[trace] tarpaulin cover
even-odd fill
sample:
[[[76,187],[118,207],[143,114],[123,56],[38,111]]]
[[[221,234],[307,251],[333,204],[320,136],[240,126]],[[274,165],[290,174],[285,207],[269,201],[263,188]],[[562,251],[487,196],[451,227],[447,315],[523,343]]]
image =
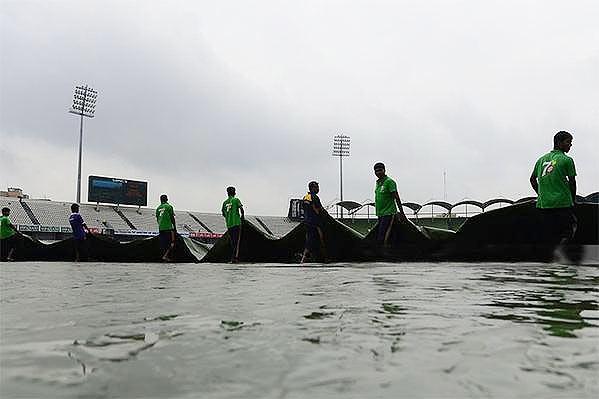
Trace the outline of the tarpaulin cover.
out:
[[[526,202],[482,213],[471,218],[456,232],[426,227],[418,227],[406,220],[399,222],[399,217],[395,220],[387,247],[376,241],[376,227],[365,237],[328,215],[323,222],[324,251],[311,260],[336,262],[385,261],[552,261],[556,243],[553,237],[547,236],[546,222],[533,202]],[[306,232],[303,224],[299,224],[284,237],[275,238],[246,220],[242,223],[239,256],[241,262],[279,263],[293,263],[299,261],[304,248]],[[90,260],[105,262],[161,262],[161,251],[158,237],[120,243],[113,238],[94,234],[86,239],[86,257]],[[566,255],[575,261],[583,256],[585,248],[599,245],[599,204],[582,203],[575,206],[574,210],[578,220],[578,228],[572,241],[566,249]],[[224,234],[211,248],[196,240],[179,236],[172,257],[174,262],[229,262],[232,252],[228,234]],[[27,236],[19,234],[15,259],[22,261],[70,261],[74,259],[74,243],[72,239],[46,244]]]
[[[435,254],[435,258],[441,260],[486,261],[537,261],[546,262],[552,260],[559,238],[551,234],[551,230],[548,226],[551,222],[536,208],[534,200],[510,206],[483,213],[468,219],[457,232],[454,238],[446,243],[441,251]],[[566,248],[566,255],[576,262],[583,254],[586,247],[599,245],[599,204],[585,203],[575,204],[574,210],[577,220],[577,227],[574,237]]]
[[[239,261],[244,262],[279,262],[283,263],[299,261],[304,248],[306,231],[303,224],[298,225],[283,237],[278,239],[265,233],[246,220],[244,220],[242,226],[239,253]],[[360,244],[363,239],[362,235],[334,219],[330,215],[326,215],[322,228],[324,237],[324,245],[327,261],[359,261],[363,255],[359,249]],[[228,262],[231,258],[232,252],[229,235],[227,232],[215,243],[202,262]],[[323,260],[323,254],[319,254],[318,260]]]
[[[102,262],[160,262],[162,256],[158,237],[146,238],[125,243],[121,243],[111,237],[95,234],[88,234],[81,255],[81,259]],[[75,244],[72,238],[49,244],[43,243],[29,236],[19,234],[16,241],[16,250],[13,257],[18,261],[73,261],[75,257]],[[207,246],[184,237],[177,236],[175,248],[170,257],[176,262],[198,262],[208,251]]]
[[[408,220],[401,220],[396,216],[391,226],[391,230],[386,243],[377,242],[378,228],[378,222],[374,227],[367,235],[361,244],[361,248],[366,257],[372,260],[389,261],[415,261],[431,259],[432,255],[448,240],[452,239],[455,234],[453,231],[429,227],[418,227]]]

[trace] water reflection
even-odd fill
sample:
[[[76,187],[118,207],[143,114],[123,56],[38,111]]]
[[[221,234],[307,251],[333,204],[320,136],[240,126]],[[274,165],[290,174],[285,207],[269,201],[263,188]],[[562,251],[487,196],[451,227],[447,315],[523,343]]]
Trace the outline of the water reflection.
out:
[[[525,264],[400,264],[319,268],[258,266],[178,265],[171,271],[155,265],[47,265],[7,264],[0,268],[0,316],[0,397],[181,397],[275,397],[298,398],[381,397],[596,397],[599,391],[597,345],[599,337],[599,268]]]
[[[544,296],[540,295],[536,296],[530,296],[524,299],[524,302],[519,303],[496,301],[491,305],[510,309],[514,309],[528,311],[533,311],[535,315],[529,315],[516,313],[488,314],[482,316],[492,319],[511,320],[515,322],[542,324],[545,331],[551,335],[570,338],[576,338],[577,336],[574,331],[587,327],[593,327],[594,325],[588,322],[581,316],[581,312],[585,310],[599,310],[597,303],[593,301],[583,301],[575,303],[570,303],[563,301],[545,301],[544,304],[533,304],[534,302],[543,301]]]
[[[596,299],[586,298],[597,298],[596,276],[588,277],[580,277],[576,268],[568,267],[558,268],[550,267],[521,270],[511,269],[512,275],[506,273],[505,268],[500,275],[488,274],[479,280],[494,282],[501,288],[493,295],[501,297],[494,299],[486,305],[503,309],[482,316],[490,319],[509,320],[518,323],[527,323],[540,324],[549,335],[566,338],[577,338],[577,331],[587,327],[594,327],[596,323],[588,322],[597,318],[582,315],[584,311],[594,312],[599,310],[599,305]],[[507,289],[514,283],[514,290]]]

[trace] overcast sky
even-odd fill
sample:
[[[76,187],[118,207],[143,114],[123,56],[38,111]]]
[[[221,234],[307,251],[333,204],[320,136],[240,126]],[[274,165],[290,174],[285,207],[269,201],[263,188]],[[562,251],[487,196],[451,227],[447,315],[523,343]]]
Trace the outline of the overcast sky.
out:
[[[87,198],[87,176],[91,174],[149,181],[149,206],[157,205],[159,194],[168,193],[175,208],[218,213],[228,185],[235,185],[248,214],[285,215],[289,199],[302,196],[310,179],[321,182],[321,198],[326,205],[339,197],[339,161],[331,156],[333,135],[343,133],[351,137],[351,156],[344,161],[344,199],[361,202],[373,198],[374,175],[371,168],[376,161],[386,162],[388,175],[396,179],[403,201],[423,202],[444,197],[443,172],[447,175],[447,201],[454,202],[467,198],[484,201],[497,195],[515,199],[534,194],[527,181],[536,158],[551,149],[553,133],[562,129],[574,133],[574,143],[570,153],[576,162],[580,194],[588,194],[599,189],[599,1],[428,1],[326,1],[106,1],[0,0],[0,188],[19,186],[33,197],[69,201],[75,199],[79,119],[68,113],[75,85],[87,83],[99,92],[95,118],[84,120],[83,200]]]

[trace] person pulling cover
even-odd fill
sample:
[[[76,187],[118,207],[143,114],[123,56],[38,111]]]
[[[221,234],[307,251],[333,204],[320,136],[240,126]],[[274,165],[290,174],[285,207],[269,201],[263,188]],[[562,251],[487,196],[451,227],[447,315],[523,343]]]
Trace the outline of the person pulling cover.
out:
[[[573,238],[577,227],[577,221],[573,208],[576,196],[576,172],[573,159],[565,154],[571,150],[573,137],[569,132],[560,131],[554,135],[554,146],[553,150],[539,158],[535,164],[530,179],[531,186],[538,195],[536,206],[542,214],[543,224],[538,231],[542,233],[549,232],[551,244],[565,244]]]
[[[401,220],[408,220],[404,213],[395,181],[386,175],[385,166],[382,162],[377,162],[374,166],[374,172],[377,178],[375,186],[375,204],[376,214],[378,218],[377,241],[382,246],[388,246],[393,224],[397,217]]]
[[[2,216],[0,218],[0,260],[13,261],[13,258],[16,246],[16,234],[17,230],[15,226],[11,223],[9,218],[10,212],[10,208],[4,207],[1,212],[2,212]]]
[[[156,217],[159,229],[159,236],[162,253],[162,260],[166,262],[172,261],[171,256],[175,246],[176,236],[176,224],[174,211],[173,207],[169,204],[167,195],[164,194],[160,196],[161,203],[156,210]]]
[[[78,204],[75,203],[71,205],[71,209],[72,213],[69,217],[69,222],[71,226],[74,242],[75,262],[79,262],[81,260],[87,260],[86,233],[89,233],[89,230],[82,217],[79,212],[80,208]]]
[[[240,200],[236,196],[236,188],[231,186],[226,189],[228,197],[223,203],[221,209],[221,213],[225,219],[227,230],[229,234],[232,254],[231,255],[231,263],[237,263],[239,260],[239,251],[241,235],[241,226],[244,219],[244,209]]]
[[[319,190],[319,183],[315,181],[311,181],[308,185],[309,192],[303,197],[302,206],[304,210],[304,222],[306,233],[305,245],[301,261],[302,264],[309,255],[313,260],[320,251],[325,262],[327,257],[322,227],[323,223],[323,217],[326,212],[322,205],[318,196]]]

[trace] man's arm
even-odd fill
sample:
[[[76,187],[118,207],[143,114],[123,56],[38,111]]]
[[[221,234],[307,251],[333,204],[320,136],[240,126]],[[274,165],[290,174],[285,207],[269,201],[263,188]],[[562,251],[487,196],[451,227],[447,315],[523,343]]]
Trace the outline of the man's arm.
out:
[[[395,192],[392,192],[392,195],[395,200],[397,204],[398,209],[398,213],[400,216],[400,218],[407,219],[406,215],[405,215],[399,194],[397,191],[393,191]]]
[[[83,230],[89,234],[90,232],[82,216],[79,214],[77,219],[80,223]]]
[[[241,220],[244,220],[245,218],[245,212],[243,210],[243,204],[242,204],[240,199],[238,197],[237,199],[237,206],[239,209],[240,214],[241,212]]]
[[[325,214],[327,213],[322,204],[319,197],[315,197],[318,199],[317,200],[312,202],[312,206],[314,210],[317,215]]]
[[[530,183],[533,189],[538,196],[538,182],[535,171],[534,170],[530,177]]]
[[[315,213],[318,215],[320,214],[320,209],[322,209],[322,207],[317,204],[313,201],[311,205]]]
[[[567,163],[566,170],[566,175],[568,178],[568,183],[572,198],[573,203],[576,203],[576,193],[577,189],[575,175],[576,177],[576,171],[573,159],[569,158],[569,162]]]
[[[171,209],[170,218],[171,218],[171,222],[173,226],[173,230],[176,234],[177,229],[176,224],[174,212],[174,209]]]
[[[573,203],[576,203],[576,193],[577,189],[576,180],[574,176],[569,176],[568,179],[569,187],[572,197]]]

